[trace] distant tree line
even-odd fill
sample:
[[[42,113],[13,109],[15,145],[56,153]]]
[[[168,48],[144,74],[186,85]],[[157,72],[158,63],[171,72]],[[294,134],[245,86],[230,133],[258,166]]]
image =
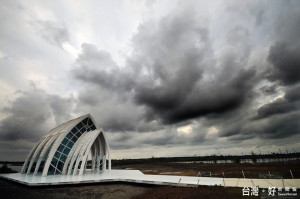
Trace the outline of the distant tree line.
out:
[[[0,168],[0,173],[16,173],[18,172],[8,167],[7,164],[3,164]]]
[[[113,159],[112,161],[112,165],[118,165],[120,166],[130,164],[152,163],[159,162],[183,162],[204,161],[211,161],[215,163],[219,160],[230,160],[234,163],[240,163],[242,159],[243,160],[246,159],[250,159],[255,163],[256,163],[258,159],[291,159],[300,160],[300,153],[296,153],[280,154],[276,153],[268,154],[256,154],[252,153],[249,155],[217,155],[201,156],[179,157],[154,157],[150,158],[134,159]]]
[[[256,154],[252,152],[248,155],[214,155],[200,156],[178,157],[153,157],[149,158],[133,159],[113,159],[112,161],[112,165],[119,165],[119,166],[131,164],[151,163],[160,162],[183,162],[204,161],[210,161],[216,163],[218,162],[216,161],[228,160],[232,161],[234,163],[239,163],[242,161],[240,160],[250,159],[255,163],[256,163],[258,159],[291,159],[300,160],[300,153],[289,153],[285,154],[283,153],[261,154]],[[24,161],[0,161],[0,164],[7,165],[20,165],[20,166],[24,164]],[[88,161],[89,164],[91,164],[91,161]]]

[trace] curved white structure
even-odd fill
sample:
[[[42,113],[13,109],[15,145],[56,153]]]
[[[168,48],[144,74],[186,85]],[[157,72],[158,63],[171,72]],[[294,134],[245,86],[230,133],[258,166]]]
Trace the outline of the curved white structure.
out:
[[[99,129],[91,115],[88,114],[64,123],[53,129],[41,139],[39,143],[31,150],[26,159],[22,168],[21,173],[31,174],[35,175],[42,172],[42,176],[62,174],[77,175],[82,175],[86,169],[88,157],[92,158],[91,170],[94,172],[109,170],[111,170],[111,159],[109,153],[109,147],[102,129]]]

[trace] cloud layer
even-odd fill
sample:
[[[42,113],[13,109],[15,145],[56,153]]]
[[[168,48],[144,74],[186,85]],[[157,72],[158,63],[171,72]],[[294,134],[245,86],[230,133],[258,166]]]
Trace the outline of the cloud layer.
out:
[[[1,146],[11,145],[11,159],[23,157],[15,143],[27,150],[44,134],[49,130],[62,122],[90,112],[102,128],[106,131],[116,158],[141,157],[180,155],[229,152],[236,153],[259,147],[263,150],[277,150],[281,147],[292,147],[299,151],[300,113],[300,59],[298,55],[300,48],[299,36],[300,7],[297,1],[262,2],[258,1],[221,1],[205,2],[191,1],[174,3],[165,1],[149,4],[145,2],[125,3],[119,5],[96,2],[108,10],[117,10],[113,16],[103,10],[101,17],[96,9],[82,2],[71,6],[67,4],[58,6],[57,2],[37,3],[31,8],[21,2],[8,3],[0,2],[1,17],[8,18],[6,22],[1,22],[3,29],[0,34],[0,88],[4,88],[5,93],[1,94],[0,134]],[[10,159],[5,155],[7,148],[0,147],[0,159]],[[102,18],[113,19],[114,23],[105,23]],[[88,15],[82,15],[81,8],[89,10]],[[19,27],[20,31],[15,31],[15,26]]]

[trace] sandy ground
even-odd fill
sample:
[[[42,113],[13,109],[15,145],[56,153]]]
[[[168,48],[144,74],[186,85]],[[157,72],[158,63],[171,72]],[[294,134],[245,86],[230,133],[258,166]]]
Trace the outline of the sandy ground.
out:
[[[17,184],[6,180],[0,179],[0,198],[11,199],[54,199],[52,198],[59,199],[95,199],[128,199],[134,196],[143,194],[143,193],[152,188],[150,187],[142,186],[127,184],[92,184],[81,186],[67,186],[45,187],[35,188]]]
[[[68,199],[72,198],[81,199],[197,199],[201,198],[210,199],[236,199],[245,198],[250,199],[254,198],[261,199],[265,199],[278,198],[283,199],[287,197],[268,197],[267,191],[263,193],[261,189],[259,192],[259,196],[242,196],[242,188],[235,188],[212,186],[202,186],[197,188],[193,187],[182,187],[160,186],[154,186],[134,184],[115,183],[79,185],[73,186],[67,186],[31,187],[25,186],[2,179],[0,179],[0,198],[11,199],[48,199],[52,198],[59,199]],[[288,197],[288,199],[295,199],[300,198],[300,191],[299,189],[296,197]]]
[[[120,183],[102,184],[95,184],[72,186],[67,186],[35,187],[29,187],[0,179],[0,198],[11,199],[51,199],[67,199],[71,198],[82,199],[178,199],[203,198],[214,198],[212,199],[221,198],[229,198],[234,199],[241,198],[242,195],[241,188],[235,188],[209,187],[207,186],[195,188],[176,187],[164,186],[143,186],[136,184],[124,184]],[[251,199],[255,197],[247,197]]]

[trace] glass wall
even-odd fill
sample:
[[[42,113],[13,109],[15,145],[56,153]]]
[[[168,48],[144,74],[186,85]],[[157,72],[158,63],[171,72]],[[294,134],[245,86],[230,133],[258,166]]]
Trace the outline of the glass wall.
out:
[[[62,172],[63,167],[69,153],[75,143],[82,134],[87,131],[95,130],[96,128],[91,119],[90,118],[86,118],[81,122],[76,125],[67,135],[63,140],[56,151],[52,160],[48,171],[48,175],[61,174]]]

